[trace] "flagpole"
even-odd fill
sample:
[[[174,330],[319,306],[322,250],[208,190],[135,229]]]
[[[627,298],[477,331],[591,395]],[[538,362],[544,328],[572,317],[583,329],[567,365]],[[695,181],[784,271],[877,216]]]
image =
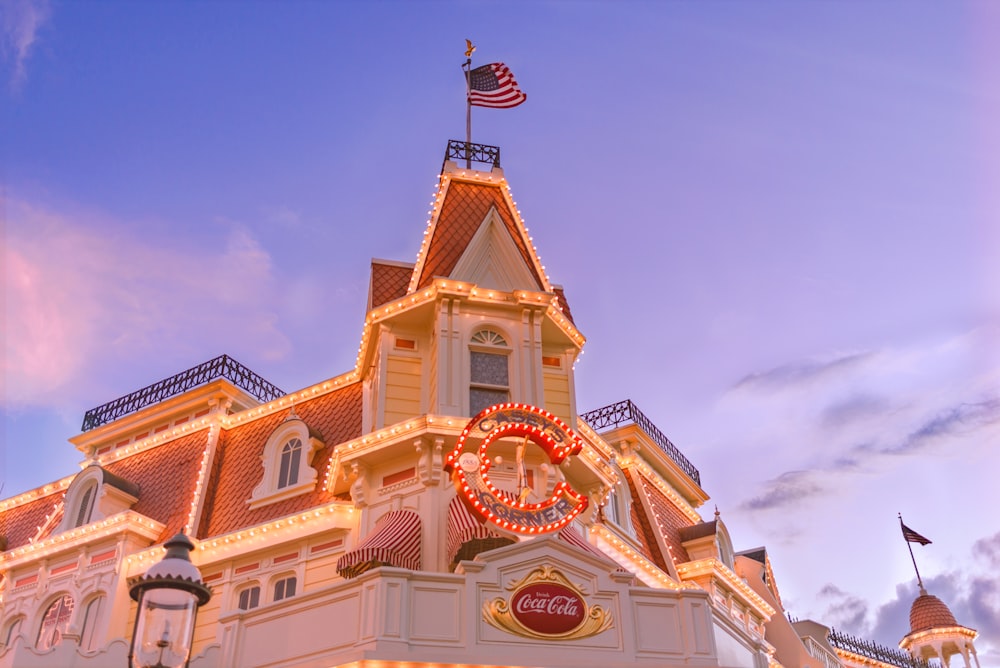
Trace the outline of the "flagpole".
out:
[[[463,66],[467,85],[467,103],[466,126],[466,165],[467,169],[471,169],[471,82],[471,58],[468,58]]]
[[[921,593],[925,593],[925,591],[920,574],[919,573],[912,548],[911,542],[907,540],[904,528],[904,524],[901,517],[901,513],[898,513],[901,529],[904,533],[904,541],[906,542],[916,574],[918,581],[918,585]]]

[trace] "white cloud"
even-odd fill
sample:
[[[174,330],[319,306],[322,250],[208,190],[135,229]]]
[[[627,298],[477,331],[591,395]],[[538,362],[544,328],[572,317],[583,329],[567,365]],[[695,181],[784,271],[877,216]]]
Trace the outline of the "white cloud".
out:
[[[1000,647],[999,588],[986,581],[1000,554],[997,520],[987,511],[1000,501],[992,478],[1000,462],[995,445],[1000,431],[1000,359],[994,352],[1000,329],[995,320],[953,335],[906,342],[889,342],[877,349],[821,356],[747,374],[715,406],[710,463],[704,469],[717,471],[710,485],[736,533],[736,543],[769,545],[790,611],[893,647],[908,629],[908,611],[916,592],[911,562],[899,536],[897,511],[935,540],[935,545],[918,556],[927,587],[949,604],[960,622],[981,630],[981,651],[995,660]]]
[[[754,510],[798,506],[810,496],[830,494],[839,488],[829,477],[864,475],[897,467],[899,458],[927,453],[940,455],[963,444],[982,449],[1000,425],[1000,363],[990,351],[1000,334],[996,324],[988,324],[942,340],[884,347],[880,350],[831,355],[825,359],[791,362],[776,368],[748,374],[723,397],[717,408],[717,457],[724,457],[736,442],[745,452],[762,455],[748,459],[754,479],[768,481],[756,489],[743,487],[742,506]]]
[[[1000,532],[973,543],[972,558],[963,561],[964,567],[927,578],[924,583],[928,593],[938,597],[949,607],[958,622],[979,632],[979,638],[975,641],[982,666],[993,665],[1000,657],[1000,585],[995,576],[995,566],[1000,560]],[[892,648],[909,630],[909,611],[919,592],[915,580],[896,586],[893,598],[876,607],[830,583],[820,591],[820,599],[828,604],[823,622],[855,635],[874,639]]]
[[[219,244],[209,240],[201,247],[172,247],[168,241],[137,235],[138,223],[125,224],[90,214],[68,214],[16,200],[7,201],[7,237],[3,252],[6,292],[6,337],[3,354],[3,371],[7,383],[3,404],[7,407],[53,405],[74,398],[93,402],[91,379],[93,371],[140,361],[151,356],[175,357],[183,363],[195,363],[219,353],[251,353],[255,359],[278,359],[289,353],[290,343],[277,324],[277,291],[270,257],[247,230],[233,223],[224,223],[225,240]]]
[[[27,61],[33,47],[37,40],[39,29],[50,19],[51,13],[49,0],[1,0],[0,5],[0,50],[4,55],[4,59],[13,63],[10,85],[16,91],[27,79]]]

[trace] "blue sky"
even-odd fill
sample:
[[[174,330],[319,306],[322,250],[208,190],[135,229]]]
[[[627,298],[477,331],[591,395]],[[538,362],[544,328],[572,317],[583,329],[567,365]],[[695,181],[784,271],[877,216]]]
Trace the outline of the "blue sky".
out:
[[[664,2],[76,3],[0,0],[0,104],[4,261],[3,393],[4,497],[72,473],[80,460],[70,443],[87,409],[226,351],[288,391],[351,369],[361,331],[370,257],[414,261],[446,140],[464,136],[463,39],[477,43],[476,64],[501,60],[511,67],[529,100],[515,110],[474,110],[473,139],[502,147],[505,172],[551,278],[563,286],[588,345],[576,372],[582,411],[630,397],[699,467],[706,486],[740,549],[768,545],[788,610],[893,645],[903,635],[916,584],[895,513],[935,542],[915,549],[928,588],[948,603],[960,621],[981,631],[980,660],[1000,662],[1000,524],[995,476],[1000,467],[1000,188],[1000,7],[994,3],[871,2]]]

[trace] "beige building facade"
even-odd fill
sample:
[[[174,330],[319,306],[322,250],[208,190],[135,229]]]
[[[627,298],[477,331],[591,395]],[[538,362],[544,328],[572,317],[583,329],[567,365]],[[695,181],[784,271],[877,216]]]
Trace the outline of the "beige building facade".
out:
[[[196,544],[192,557],[213,597],[198,613],[190,665],[281,667],[549,666],[554,667],[694,666],[740,668],[904,664],[848,662],[816,629],[797,629],[785,616],[765,551],[736,552],[722,517],[703,518],[706,494],[697,469],[630,400],[581,414],[576,403],[574,364],[585,344],[563,289],[548,278],[516,206],[494,148],[450,143],[416,263],[374,260],[355,368],[286,393],[230,358],[222,356],[88,412],[82,433],[70,439],[85,458],[80,471],[0,503],[0,668],[125,666],[136,612],[128,584],[162,557],[164,541],[182,532]],[[485,168],[463,167],[465,157],[485,157]]]

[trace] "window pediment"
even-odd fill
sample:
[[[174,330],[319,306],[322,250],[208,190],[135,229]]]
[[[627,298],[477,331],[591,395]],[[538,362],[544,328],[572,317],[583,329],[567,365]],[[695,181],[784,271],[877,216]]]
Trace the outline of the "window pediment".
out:
[[[322,442],[311,433],[307,425],[293,413],[268,437],[261,459],[264,470],[261,482],[256,486],[247,502],[252,509],[299,495],[314,490],[319,472],[311,465],[314,454],[323,446]]]
[[[76,476],[67,489],[65,496],[63,517],[56,532],[62,532],[100,520],[130,509],[137,502],[139,494],[138,486],[109,472],[97,464],[90,464],[81,473]]]

